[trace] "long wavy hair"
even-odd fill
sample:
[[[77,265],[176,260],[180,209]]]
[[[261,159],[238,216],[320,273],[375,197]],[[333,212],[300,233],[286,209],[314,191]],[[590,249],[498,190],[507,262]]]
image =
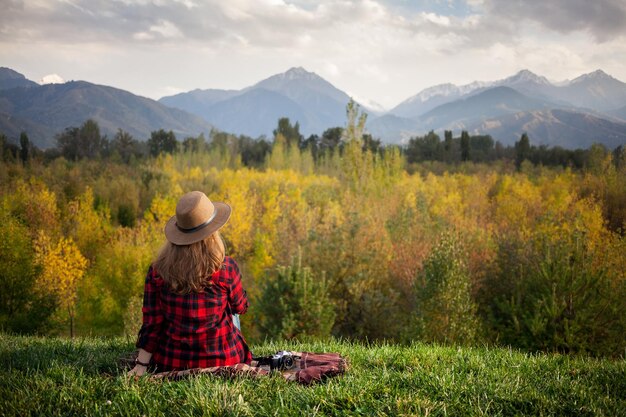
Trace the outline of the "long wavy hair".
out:
[[[163,245],[153,265],[159,274],[169,286],[172,291],[179,294],[187,294],[192,292],[201,293],[211,283],[210,276],[222,266],[225,255],[224,243],[218,231],[203,240],[189,245],[175,245],[168,241]]]

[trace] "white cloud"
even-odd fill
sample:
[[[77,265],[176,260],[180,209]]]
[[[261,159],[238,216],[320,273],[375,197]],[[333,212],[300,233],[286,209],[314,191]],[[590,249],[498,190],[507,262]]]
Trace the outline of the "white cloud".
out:
[[[167,39],[175,38],[179,38],[183,37],[183,35],[176,25],[166,20],[158,20],[157,24],[150,26],[150,31],[156,33],[160,34],[164,38],[169,38]]]
[[[299,65],[317,72],[340,88],[381,103],[388,107],[428,86],[445,82],[464,83],[505,77],[525,67],[554,79],[571,78],[599,67],[620,79],[626,80],[626,25],[623,21],[624,2],[615,0],[586,1],[582,0],[529,1],[479,0],[424,2],[418,4],[434,7],[418,9],[415,3],[387,0],[228,0],[74,0],[70,3],[45,0],[23,2],[4,0],[0,21],[0,62],[37,78],[53,69],[70,77],[114,85],[156,99],[174,85],[182,89],[205,88],[242,88],[274,73]]]
[[[43,76],[39,82],[39,84],[60,84],[65,82],[65,81],[62,77],[57,74],[49,74],[44,76]]]
[[[439,15],[434,13],[421,13],[421,17],[425,20],[429,22],[431,22],[441,26],[449,27],[450,25],[450,18],[446,16]]]

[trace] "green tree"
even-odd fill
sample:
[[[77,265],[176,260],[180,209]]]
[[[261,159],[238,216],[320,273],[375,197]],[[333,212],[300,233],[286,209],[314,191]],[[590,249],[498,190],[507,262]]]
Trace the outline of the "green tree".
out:
[[[106,138],[101,135],[99,125],[94,120],[89,119],[80,127],[80,143],[82,154],[81,156],[85,158],[92,159],[103,156],[108,150],[108,142]]]
[[[280,133],[285,139],[288,147],[294,146],[300,148],[305,138],[300,134],[299,128],[300,129],[299,123],[297,121],[293,126],[290,122],[289,118],[284,117],[279,119],[277,128],[273,132],[274,138],[276,138]]]
[[[477,307],[471,296],[471,283],[466,258],[456,238],[451,234],[445,233],[424,263],[424,267],[417,281],[417,321],[418,333],[424,340],[451,343],[471,344],[478,339],[480,324],[476,313]]]
[[[489,298],[490,310],[488,314],[494,318],[492,322],[498,338],[505,343],[532,350],[544,350],[566,352],[584,352],[594,354],[623,354],[626,319],[623,312],[626,307],[626,285],[623,271],[611,271],[609,258],[616,248],[623,251],[624,242],[615,236],[605,241],[606,247],[596,248],[590,247],[587,236],[580,231],[554,239],[547,236],[537,236],[534,241],[525,240],[501,245],[498,256],[499,274],[487,282],[488,286],[500,285],[497,296]]]
[[[17,158],[19,153],[19,149],[14,143],[10,143],[6,135],[0,132],[0,146],[1,156],[3,161],[15,161]]]
[[[120,128],[115,135],[111,143],[111,151],[117,153],[124,163],[129,163],[132,158],[136,158],[140,156],[141,152],[139,142],[133,138],[131,134],[125,131]]]
[[[363,150],[365,151],[369,151],[372,153],[381,153],[382,149],[381,140],[379,139],[375,139],[371,134],[367,133],[363,135]]]
[[[469,161],[470,159],[470,137],[467,131],[462,131],[460,140],[461,154],[461,160],[464,161]]]
[[[446,162],[450,162],[454,160],[453,136],[452,131],[446,130],[445,130],[444,133],[444,159]]]
[[[494,155],[494,141],[490,135],[476,135],[470,137],[469,141],[470,147],[470,152],[471,160],[475,162],[486,162],[492,159]]]
[[[80,128],[74,127],[66,128],[64,132],[56,136],[57,147],[60,152],[66,159],[75,161],[85,158],[91,159],[104,156],[108,150],[108,140],[101,136],[98,124],[89,118]]]
[[[407,160],[409,163],[413,163],[425,161],[443,160],[444,153],[444,149],[442,146],[440,138],[432,129],[428,134],[422,137],[418,136],[410,139],[406,150]]]
[[[260,314],[260,329],[267,338],[280,340],[304,336],[325,337],[329,336],[334,323],[335,315],[328,291],[328,287],[324,275],[314,276],[310,269],[301,265],[300,259],[294,259],[289,267],[278,267],[273,275],[268,277],[264,282],[261,289],[261,295],[258,301],[258,307]]]
[[[203,133],[196,137],[188,137],[183,140],[182,145],[183,152],[197,153],[205,150],[207,146],[205,138]]]
[[[603,144],[594,143],[588,150],[587,155],[587,160],[585,164],[586,170],[596,175],[605,175],[611,165],[609,157],[610,153]]]
[[[523,133],[519,141],[515,142],[515,162],[518,169],[521,167],[523,161],[530,158],[531,150],[528,134]]]
[[[157,156],[162,153],[168,153],[172,154],[177,151],[178,143],[175,134],[171,130],[167,132],[162,129],[158,129],[160,130],[151,132],[151,136],[148,141],[148,145],[149,151],[151,156]]]
[[[27,163],[31,156],[31,150],[32,146],[26,132],[21,132],[20,137],[20,158],[23,164]]]
[[[342,169],[344,178],[356,189],[362,189],[372,185],[371,181],[374,166],[373,157],[370,151],[363,148],[364,140],[363,140],[365,125],[367,118],[367,113],[361,111],[359,105],[351,99],[346,108],[347,118],[346,128],[343,130],[342,141],[344,145],[343,151]]]
[[[262,167],[264,164],[267,156],[271,150],[271,144],[261,138],[256,140],[247,136],[241,135],[239,138],[239,147],[241,151],[241,161],[245,166],[252,167]]]

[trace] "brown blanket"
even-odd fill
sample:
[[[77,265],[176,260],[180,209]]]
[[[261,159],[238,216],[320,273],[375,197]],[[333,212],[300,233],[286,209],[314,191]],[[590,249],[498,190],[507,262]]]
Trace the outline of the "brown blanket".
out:
[[[306,385],[321,381],[327,378],[343,374],[347,368],[347,363],[346,359],[337,353],[290,352],[295,357],[295,364],[293,368],[279,371],[286,380],[293,381]],[[253,361],[251,365],[243,364],[239,364],[231,366],[223,366],[207,368],[197,368],[178,371],[160,372],[149,375],[152,380],[178,380],[196,375],[209,374],[225,377],[241,376],[254,377],[269,375],[271,372],[268,366],[259,366],[257,362]],[[128,363],[132,363],[131,358],[127,357],[121,361]]]

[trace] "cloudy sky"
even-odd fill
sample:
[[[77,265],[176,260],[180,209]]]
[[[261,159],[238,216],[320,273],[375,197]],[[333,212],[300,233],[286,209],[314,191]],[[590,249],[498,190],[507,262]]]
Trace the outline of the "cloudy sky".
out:
[[[52,73],[66,80],[82,80],[114,86],[154,99],[197,88],[239,89],[297,65],[315,72],[362,102],[374,101],[388,108],[429,86],[447,82],[458,84],[503,78],[525,68],[554,80],[570,79],[599,68],[626,82],[626,0],[618,0],[222,0],[0,0],[0,66],[10,67],[36,82]]]

